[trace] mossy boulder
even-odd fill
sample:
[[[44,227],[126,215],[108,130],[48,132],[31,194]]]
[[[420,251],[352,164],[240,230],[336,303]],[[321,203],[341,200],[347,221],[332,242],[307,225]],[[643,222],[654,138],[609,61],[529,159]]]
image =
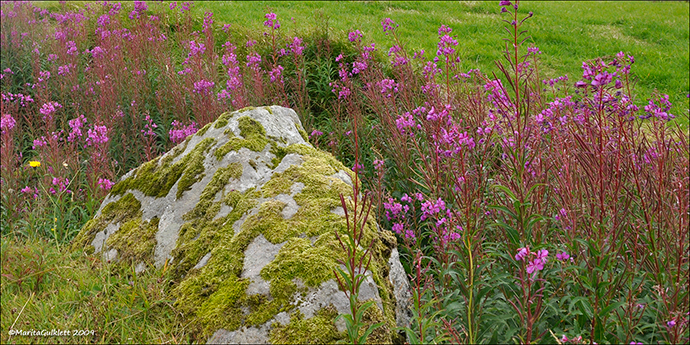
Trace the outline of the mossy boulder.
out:
[[[169,152],[126,174],[113,188],[94,218],[84,226],[72,245],[116,262],[136,265],[137,273],[147,269],[164,270],[174,282],[169,288],[178,309],[189,319],[188,326],[195,342],[228,343],[333,343],[345,337],[344,321],[335,322],[336,315],[349,313],[349,300],[335,282],[333,271],[345,257],[336,236],[347,234],[347,225],[339,195],[344,195],[348,209],[352,209],[352,172],[328,153],[316,149],[308,143],[297,114],[291,108],[273,107],[247,108],[223,115]],[[367,323],[384,322],[368,339],[374,343],[400,343],[406,339],[393,328],[409,324],[409,285],[398,257],[395,238],[390,231],[381,230],[370,216],[361,243],[373,243],[373,258],[360,292],[360,304],[373,299],[376,304],[365,313]]]

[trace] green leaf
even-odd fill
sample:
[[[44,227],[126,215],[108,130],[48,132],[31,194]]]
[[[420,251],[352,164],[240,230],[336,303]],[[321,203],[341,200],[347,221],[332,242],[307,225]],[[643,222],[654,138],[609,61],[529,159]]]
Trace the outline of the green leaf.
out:
[[[612,311],[619,308],[627,303],[623,301],[619,301],[609,305],[608,306],[604,308],[598,313],[599,317],[605,317]]]
[[[374,330],[382,326],[383,324],[383,322],[378,322],[380,323],[372,324],[367,328],[363,334],[359,339],[358,343],[361,344],[365,344],[368,337]]]

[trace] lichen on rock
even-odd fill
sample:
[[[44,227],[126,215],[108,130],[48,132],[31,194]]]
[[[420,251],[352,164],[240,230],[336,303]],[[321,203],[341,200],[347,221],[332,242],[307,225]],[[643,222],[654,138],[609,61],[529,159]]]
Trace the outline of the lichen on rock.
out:
[[[224,114],[168,153],[145,164],[128,174],[116,184],[95,218],[87,223],[74,242],[74,248],[84,248],[130,262],[164,270],[173,282],[168,291],[175,299],[175,306],[189,319],[188,326],[195,342],[301,342],[330,343],[345,338],[343,323],[334,323],[335,315],[349,312],[347,296],[337,288],[333,271],[345,257],[335,234],[346,235],[347,229],[339,195],[346,196],[348,210],[352,210],[352,172],[332,156],[311,146],[295,112],[278,106],[259,108],[248,108]],[[360,304],[372,299],[377,303],[364,315],[368,323],[384,322],[384,326],[371,335],[370,341],[382,343],[400,342],[405,340],[392,329],[405,323],[406,295],[399,292],[400,281],[402,266],[390,264],[397,259],[396,238],[388,231],[380,231],[371,216],[364,228],[363,243],[372,243],[372,259],[360,297]]]

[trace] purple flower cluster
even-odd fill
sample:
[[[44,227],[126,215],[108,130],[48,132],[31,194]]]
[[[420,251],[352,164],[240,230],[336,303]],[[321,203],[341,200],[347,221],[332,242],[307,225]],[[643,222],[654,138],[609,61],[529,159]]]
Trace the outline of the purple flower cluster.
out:
[[[193,120],[188,126],[184,126],[180,121],[174,120],[171,125],[171,128],[169,132],[169,137],[172,142],[176,144],[181,142],[186,139],[186,137],[193,134],[197,132],[196,124]]]
[[[669,121],[675,117],[674,115],[668,112],[672,105],[669,99],[669,95],[664,94],[661,98],[656,99],[656,103],[654,99],[650,99],[648,104],[643,108],[647,114],[639,117],[645,119],[652,117],[656,118],[663,121]]]
[[[384,33],[387,35],[395,30],[398,26],[393,20],[389,18],[385,18],[381,23]]]
[[[115,183],[109,180],[110,179],[99,178],[98,180],[98,184],[99,188],[106,191],[111,189]]]
[[[67,138],[68,142],[73,142],[76,140],[80,139],[83,135],[81,128],[85,125],[87,121],[83,114],[79,116],[79,117],[68,121],[68,124],[71,129],[70,133],[69,133]]]
[[[517,253],[515,256],[515,261],[527,261],[528,256],[535,256],[535,258],[528,263],[526,270],[528,274],[536,273],[544,269],[544,265],[547,261],[549,252],[545,249],[540,249],[535,253],[530,251],[528,247],[519,248]]]
[[[58,108],[63,108],[61,107],[63,106],[56,102],[52,101],[44,104],[43,105],[39,111],[43,115],[43,119],[44,121],[48,121],[52,120],[52,114],[56,112]]]
[[[147,114],[145,118],[145,125],[143,126],[146,128],[140,131],[146,136],[153,137],[155,137],[157,134],[152,130],[158,127],[150,116]]]
[[[61,192],[65,191],[70,192],[67,188],[69,185],[69,180],[70,179],[66,178],[53,177],[52,182],[53,186],[54,186],[58,187],[58,191]],[[52,193],[50,194],[56,194],[56,190],[51,187],[49,191]]]
[[[261,56],[256,52],[253,52],[248,55],[247,56],[247,61],[246,65],[251,68],[254,72],[259,72],[260,70],[260,64],[262,60]]]
[[[9,93],[2,93],[0,96],[3,102],[13,102],[18,101],[21,107],[26,107],[29,103],[33,103],[34,99],[29,95],[25,95],[20,93],[15,94]]]
[[[37,199],[39,195],[39,190],[35,186],[33,190],[30,186],[26,186],[20,190],[21,192],[25,194],[29,194],[33,193],[33,198],[36,199]]]
[[[107,143],[109,139],[107,135],[108,135],[108,129],[106,126],[94,125],[92,129],[88,129],[87,134],[86,142],[86,146],[95,146],[102,143]]]
[[[432,216],[436,216],[441,212],[446,210],[446,206],[444,201],[440,197],[435,201],[428,200],[421,204],[422,215],[419,219],[424,220]]]
[[[16,123],[15,119],[9,114],[3,114],[0,118],[0,134],[5,134],[5,133],[10,131],[11,129],[15,127]]]
[[[212,30],[213,18],[212,20],[213,13],[211,12],[205,12],[205,14],[202,27],[202,32],[207,35],[212,35]]]
[[[284,81],[282,73],[284,68],[280,65],[279,65],[275,67],[270,71],[269,72],[269,76],[272,83],[278,82],[282,84],[284,83]]]
[[[381,91],[381,95],[382,93],[386,98],[390,98],[393,97],[394,93],[396,93],[400,90],[398,90],[399,84],[397,83],[392,79],[383,79],[377,83],[378,87],[380,87]]]
[[[140,15],[147,11],[148,7],[145,1],[134,1],[134,10],[129,14],[129,18],[133,20],[135,19],[139,19]]]
[[[407,239],[414,240],[416,237],[414,231],[409,227],[406,229],[405,225],[407,214],[410,210],[410,206],[399,203],[393,198],[389,198],[388,202],[384,202],[385,213],[388,220],[393,222],[392,231],[399,235],[403,236]],[[400,200],[409,204],[413,201],[407,194],[404,194],[403,198]]]
[[[411,136],[414,136],[414,132],[412,130],[408,130],[408,128],[414,128],[416,123],[413,117],[413,115],[407,112],[398,117],[396,120],[396,125],[399,131],[403,135],[407,133]],[[417,128],[422,128],[419,124]]]
[[[280,28],[280,24],[275,13],[268,13],[266,14],[265,15],[266,21],[264,21],[263,25],[267,27],[271,27],[274,31]]]
[[[292,41],[288,46],[288,47],[293,54],[297,56],[301,56],[303,54],[304,46],[302,46],[303,41],[302,39],[298,37],[294,37]]]
[[[454,47],[458,45],[458,41],[454,38],[448,35],[452,30],[452,29],[444,25],[439,29],[439,36],[441,36],[437,45],[437,56],[445,56],[447,60],[455,51]]]
[[[196,41],[192,40],[190,41],[189,42],[189,48],[190,52],[189,52],[187,57],[183,63],[183,65],[189,64],[190,63],[190,59],[194,57],[200,57],[206,50],[206,46],[202,43],[197,43]]]
[[[204,80],[200,80],[195,82],[194,81],[192,93],[197,93],[202,95],[209,94],[211,93],[214,86],[215,86],[215,82],[208,81]]]
[[[361,39],[363,36],[359,29],[349,33],[348,36],[348,40],[351,42],[361,42]]]

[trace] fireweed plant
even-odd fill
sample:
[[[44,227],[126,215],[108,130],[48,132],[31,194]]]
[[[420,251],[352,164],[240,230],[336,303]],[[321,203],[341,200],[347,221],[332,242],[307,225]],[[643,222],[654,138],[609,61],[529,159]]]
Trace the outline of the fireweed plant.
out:
[[[496,73],[486,74],[477,70],[461,71],[457,37],[449,25],[440,26],[436,52],[410,51],[393,20],[384,17],[380,25],[393,44],[388,51],[368,42],[356,27],[344,37],[332,38],[324,17],[311,35],[286,34],[279,17],[270,10],[263,17],[264,33],[249,37],[230,24],[215,23],[211,12],[198,19],[191,16],[192,2],[145,2],[123,3],[106,1],[77,7],[63,2],[52,12],[25,2],[2,3],[0,10],[1,163],[2,235],[40,236],[61,244],[68,242],[95,211],[116,180],[126,172],[164,152],[213,121],[223,111],[277,103],[297,109],[312,143],[354,167],[354,199],[342,202],[348,218],[348,234],[339,238],[348,258],[336,275],[352,306],[346,339],[361,344],[377,326],[362,324],[362,315],[372,304],[357,302],[358,287],[366,273],[369,243],[360,243],[363,224],[371,217],[397,234],[402,260],[411,281],[413,319],[404,330],[412,343],[680,343],[690,341],[689,304],[690,153],[688,135],[676,122],[668,96],[657,91],[641,106],[633,89],[635,58],[623,52],[582,62],[582,75],[547,78],[540,73],[540,49],[529,44],[529,17],[516,1],[500,1],[498,8],[505,22],[505,57],[496,63]]]

